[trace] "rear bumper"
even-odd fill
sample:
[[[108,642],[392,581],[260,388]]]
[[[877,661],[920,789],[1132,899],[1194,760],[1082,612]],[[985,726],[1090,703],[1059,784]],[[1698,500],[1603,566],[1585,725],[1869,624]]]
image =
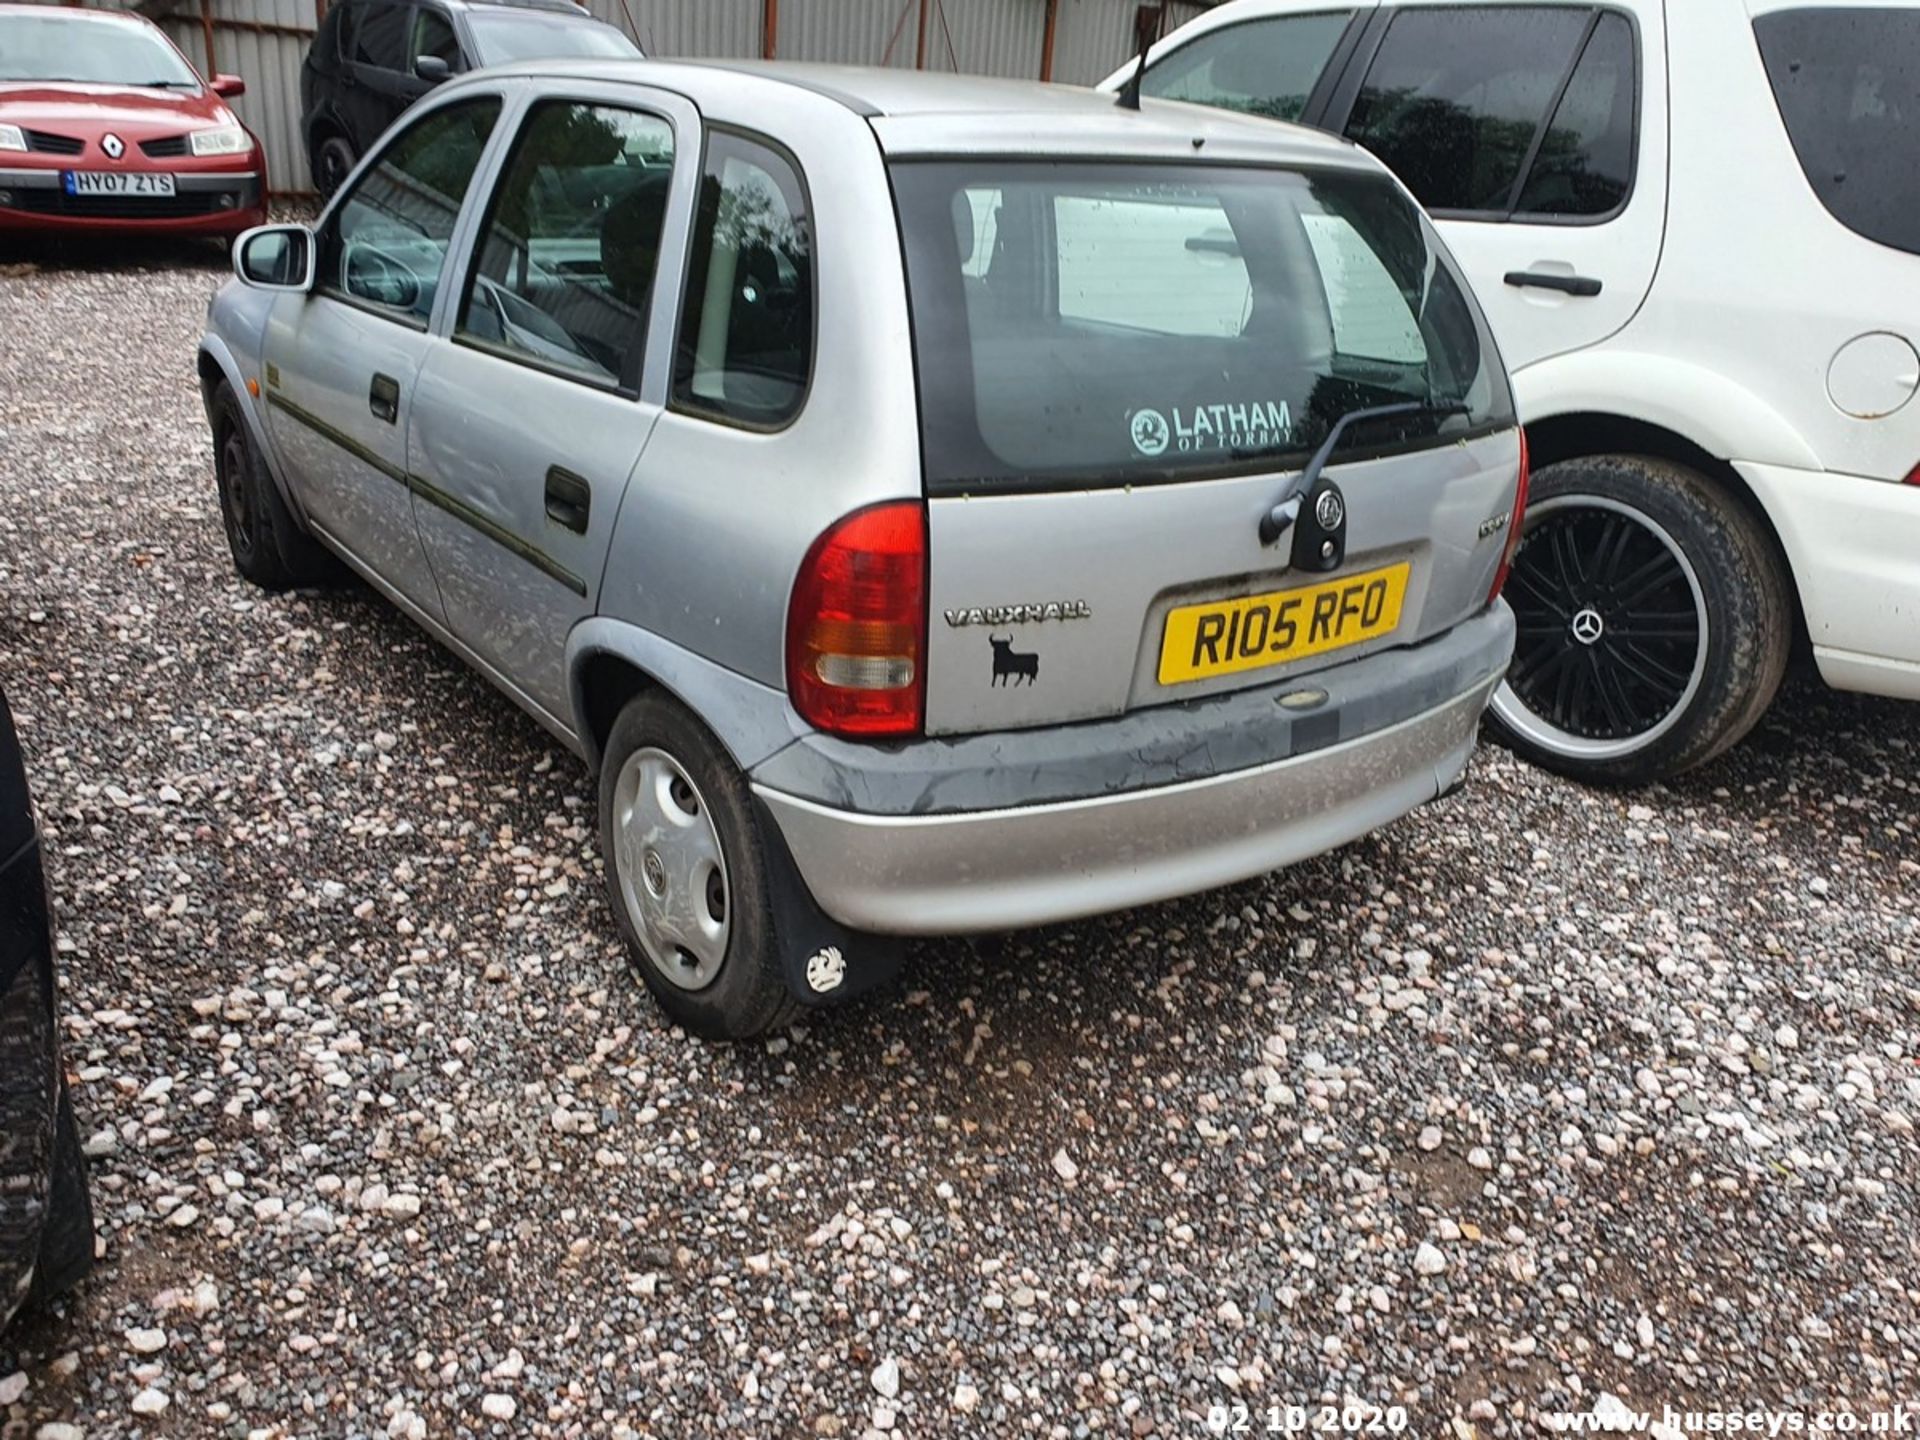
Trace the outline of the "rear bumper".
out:
[[[1920,700],[1920,486],[1743,462],[1737,467],[1766,507],[1789,559],[1822,677],[1834,687]]]
[[[54,233],[126,231],[132,230],[185,235],[233,235],[266,221],[263,173],[250,171],[178,173],[175,196],[140,200],[111,197],[74,197],[66,195],[59,170],[39,169],[0,169],[0,231]]]
[[[885,771],[896,775],[902,754],[927,767],[918,814],[849,809],[776,787],[772,777],[802,773],[780,754],[755,771],[753,781],[816,901],[829,916],[853,929],[895,934],[949,934],[1046,924],[1194,893],[1259,875],[1349,843],[1450,789],[1467,764],[1481,715],[1508,665],[1513,641],[1512,615],[1502,603],[1425,646],[1390,652],[1277,686],[1082,726],[904,746],[885,753]],[[978,793],[1008,781],[1030,792],[1058,790],[1063,766],[1033,766],[1021,752],[1066,743],[1075,749],[1067,774],[1086,793],[1029,804],[1004,804],[931,813],[944,786]],[[954,768],[956,747],[987,743],[1001,754],[990,780]],[[1286,717],[1274,701],[1309,684],[1327,691],[1327,702],[1306,719]],[[1214,753],[1244,757],[1251,742],[1280,752],[1243,768],[1214,768]],[[871,774],[843,776],[845,793],[884,797],[890,787]],[[1168,780],[1160,755],[1181,756],[1187,776]]]

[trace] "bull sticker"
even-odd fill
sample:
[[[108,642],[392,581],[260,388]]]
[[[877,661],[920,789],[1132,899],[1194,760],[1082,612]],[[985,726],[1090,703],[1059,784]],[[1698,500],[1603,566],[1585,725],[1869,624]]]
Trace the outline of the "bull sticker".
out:
[[[1255,401],[1197,405],[1183,410],[1179,405],[1166,412],[1155,409],[1139,409],[1129,416],[1129,430],[1133,445],[1142,456],[1153,458],[1170,450],[1184,455],[1224,450],[1265,450],[1281,448],[1292,442],[1293,424],[1289,402]]]
[[[1015,651],[1011,635],[1004,637],[988,635],[993,654],[992,667],[992,682],[993,686],[1026,684],[1030,686],[1037,681],[1039,670],[1039,657],[1037,653]]]

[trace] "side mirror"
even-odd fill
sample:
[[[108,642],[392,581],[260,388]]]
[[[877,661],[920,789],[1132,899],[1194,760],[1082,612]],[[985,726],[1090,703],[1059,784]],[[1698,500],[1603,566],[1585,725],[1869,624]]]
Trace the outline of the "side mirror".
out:
[[[431,85],[436,85],[448,79],[452,72],[448,62],[439,56],[423,55],[416,58],[414,65],[414,74]]]
[[[285,224],[256,227],[243,233],[232,247],[234,273],[243,284],[262,290],[304,293],[313,287],[316,259],[316,247],[313,232],[303,225]]]
[[[210,83],[210,88],[215,95],[225,98],[237,98],[246,92],[246,82],[240,77],[228,74],[215,74]]]

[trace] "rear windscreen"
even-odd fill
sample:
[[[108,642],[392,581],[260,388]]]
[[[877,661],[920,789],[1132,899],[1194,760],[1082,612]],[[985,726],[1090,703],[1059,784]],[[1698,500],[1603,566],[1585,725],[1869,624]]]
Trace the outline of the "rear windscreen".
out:
[[[1920,11],[1912,8],[1821,8],[1770,13],[1755,20],[1756,38],[1785,124],[1809,183],[1832,216],[1862,236],[1911,253],[1920,253]]]
[[[1311,453],[1345,413],[1415,400],[1455,411],[1352,427],[1342,453],[1443,442],[1513,424],[1512,397],[1484,322],[1420,212],[1385,176],[1149,163],[1041,163],[983,160],[900,163],[893,168],[911,291],[927,483],[931,493],[1135,484],[1277,468]]]

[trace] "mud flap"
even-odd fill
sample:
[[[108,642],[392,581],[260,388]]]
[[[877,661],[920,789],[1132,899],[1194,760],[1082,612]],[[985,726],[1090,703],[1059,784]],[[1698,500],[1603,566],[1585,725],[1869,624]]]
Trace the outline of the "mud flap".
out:
[[[784,976],[793,995],[809,1007],[837,1004],[895,980],[904,960],[905,942],[898,937],[880,936],[851,930],[825,914],[815,902],[768,807],[756,796],[753,801],[760,830],[775,928],[781,944]]]

